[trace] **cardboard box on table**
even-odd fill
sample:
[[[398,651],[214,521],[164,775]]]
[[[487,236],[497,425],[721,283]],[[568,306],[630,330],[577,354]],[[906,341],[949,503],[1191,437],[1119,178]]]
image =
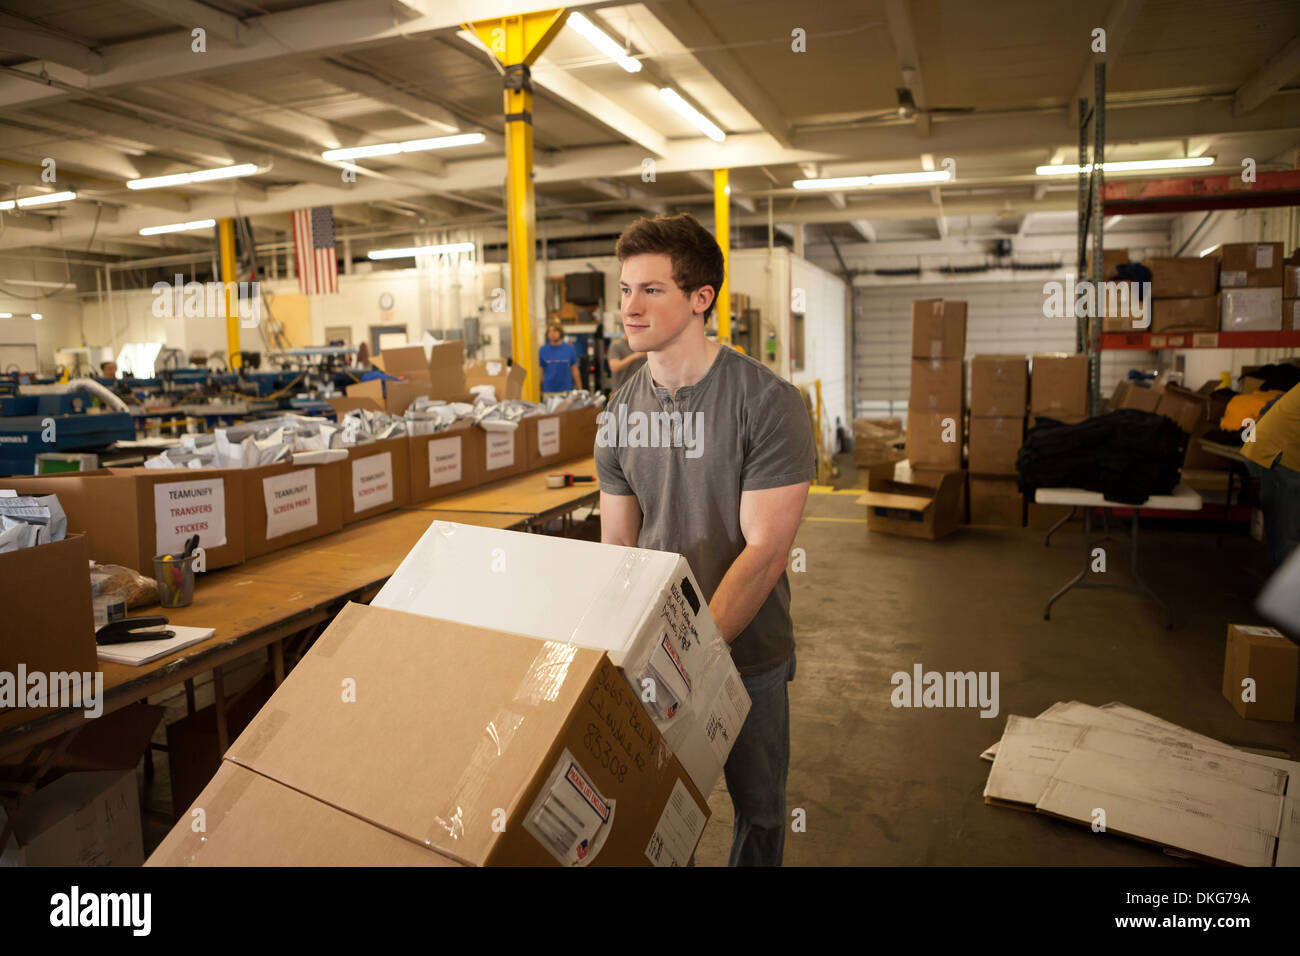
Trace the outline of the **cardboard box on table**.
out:
[[[1154,299],[1181,299],[1195,297],[1213,297],[1218,290],[1219,259],[1211,256],[1201,257],[1178,257],[1149,259],[1145,263],[1152,272],[1151,293]]]
[[[342,523],[347,524],[396,509],[411,502],[409,443],[407,436],[403,435],[378,441],[345,446],[349,458],[341,464],[343,471],[343,485],[341,489]]]
[[[69,773],[26,798],[14,823],[12,838],[0,851],[0,866],[79,867],[139,867],[143,861],[143,842],[136,771],[125,770]],[[4,830],[5,812],[0,808],[0,831]]]
[[[1242,288],[1282,287],[1284,280],[1282,242],[1263,242],[1259,243],[1231,243],[1218,245],[1207,251],[1205,255],[1217,260],[1219,264],[1219,288],[1223,290]]]
[[[964,359],[965,349],[967,303],[963,301],[933,299],[914,301],[911,306],[911,357],[915,359]]]
[[[347,461],[321,465],[299,466],[285,463],[240,470],[243,488],[246,557],[252,558],[340,530],[342,526],[343,508],[342,497]]]
[[[517,364],[509,363],[503,359],[491,359],[467,362],[464,367],[464,377],[467,391],[477,386],[488,385],[493,386],[497,401],[521,398],[523,385],[526,377],[526,370]]]
[[[970,524],[1020,528],[1024,526],[1024,497],[1018,487],[1016,478],[992,476],[981,476],[972,474],[969,478],[969,490]]]
[[[1088,356],[1081,354],[1051,353],[1033,355],[1030,382],[1030,410],[1033,415],[1043,415],[1061,420],[1063,416],[1086,416],[1088,412]]]
[[[1283,327],[1283,301],[1281,288],[1245,288],[1241,289],[1226,289],[1219,294],[1219,318],[1221,331],[1281,331]]]
[[[349,603],[227,752],[225,760],[428,851],[466,865],[686,865],[709,816],[708,804],[665,745],[639,700],[602,651]],[[289,827],[277,840],[287,853],[301,852],[305,863],[324,854],[303,829],[330,815],[246,776]],[[273,834],[254,806],[207,834],[212,847],[252,842],[248,829]],[[373,854],[379,838],[334,817],[327,832],[347,830]],[[165,847],[185,853],[186,834],[174,831]],[[297,819],[284,808],[295,801],[305,816]]]
[[[950,471],[938,476],[938,484],[932,487],[918,482],[908,483],[871,475],[866,493],[856,501],[867,506],[868,532],[879,532],[935,540],[954,532],[962,522],[961,504],[966,475],[961,471]]]
[[[482,455],[472,453],[471,432],[475,427],[468,421],[459,421],[445,431],[407,437],[408,447],[410,500],[414,503],[438,498],[477,486],[482,483]]]
[[[532,416],[521,420],[527,451],[526,470],[532,470],[563,461],[591,456],[594,451],[600,409],[592,405],[577,409],[568,409],[548,415]]]
[[[976,355],[971,359],[970,368],[971,393],[970,400],[970,412],[972,417],[1023,418],[1028,406],[1028,365],[1025,355]]]
[[[372,358],[372,364],[385,374],[397,377],[400,381],[373,380],[348,387],[346,394],[352,400],[366,400],[374,404],[356,405],[401,415],[415,398],[423,396],[450,401],[471,401],[465,381],[463,340],[452,340],[426,350],[422,345],[391,348]],[[336,410],[346,411],[349,407],[336,405]]]
[[[561,413],[564,422],[561,428],[561,439],[564,459],[589,457],[593,455],[599,426],[600,415],[605,409],[595,406],[586,406],[578,409],[570,409]]]
[[[1024,417],[1008,418],[973,417],[970,424],[968,469],[972,474],[995,475],[1013,475],[1017,473],[1016,460],[1024,438]]]
[[[604,650],[640,699],[650,691],[646,706],[668,745],[703,794],[711,792],[749,709],[749,698],[686,560],[678,554],[434,521],[371,603],[376,606]]]
[[[81,674],[98,670],[89,571],[89,547],[86,535],[70,533],[63,540],[0,554],[0,606],[4,619],[0,640],[0,671],[13,675],[15,693],[26,695],[28,687],[17,685],[19,664],[28,672],[75,672]],[[11,710],[0,700],[0,714]]]
[[[478,469],[484,484],[520,474],[528,470],[525,419],[521,421],[515,429],[486,429],[480,424],[474,425],[465,437],[468,453],[474,457],[474,467]]]
[[[241,490],[243,469],[148,469],[140,467],[100,469],[95,471],[33,477],[0,479],[0,488],[11,488],[22,494],[56,494],[68,520],[68,530],[86,533],[92,559],[100,563],[124,565],[152,578],[154,555],[183,551],[186,539],[199,533],[206,571],[237,564],[245,560],[244,533],[244,500]]]
[[[1300,669],[1300,648],[1274,628],[1231,624],[1228,629],[1224,676],[1222,693],[1243,718],[1291,722],[1295,716],[1297,688],[1297,674]],[[1243,701],[1243,693],[1253,699]]]

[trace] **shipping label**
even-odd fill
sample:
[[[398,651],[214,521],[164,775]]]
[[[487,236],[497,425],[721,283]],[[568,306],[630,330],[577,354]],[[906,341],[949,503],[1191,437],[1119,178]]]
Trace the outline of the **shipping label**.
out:
[[[353,512],[359,512],[392,502],[394,498],[391,451],[352,460],[352,484]]]
[[[450,438],[430,440],[428,444],[428,456],[429,486],[432,487],[462,481],[462,449],[461,436]]]
[[[186,540],[197,534],[200,546],[209,551],[227,544],[224,490],[224,479],[216,479],[162,483],[154,485],[155,527],[155,554],[160,555],[171,553],[178,554],[184,550]]]
[[[595,858],[612,828],[615,812],[615,802],[601,794],[589,776],[566,747],[524,821],[524,828],[563,866],[585,866]]]
[[[318,523],[318,511],[316,477],[316,468],[294,470],[284,474],[265,478],[263,484],[267,521],[266,536],[268,540],[297,531],[313,527]]]
[[[554,455],[560,453],[560,418],[550,418],[537,421],[538,452],[540,456]]]
[[[693,855],[705,822],[705,816],[682,781],[678,778],[645,850],[646,856],[654,866],[686,866]]]

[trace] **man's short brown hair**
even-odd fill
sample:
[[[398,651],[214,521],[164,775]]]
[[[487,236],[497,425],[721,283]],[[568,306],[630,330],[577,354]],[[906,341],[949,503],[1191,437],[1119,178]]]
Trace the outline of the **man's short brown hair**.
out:
[[[691,215],[684,214],[639,218],[624,230],[616,244],[616,255],[620,261],[642,254],[667,254],[672,261],[672,280],[688,297],[703,286],[710,286],[714,292],[714,300],[702,316],[707,320],[720,293],[725,274],[723,254],[714,236]]]

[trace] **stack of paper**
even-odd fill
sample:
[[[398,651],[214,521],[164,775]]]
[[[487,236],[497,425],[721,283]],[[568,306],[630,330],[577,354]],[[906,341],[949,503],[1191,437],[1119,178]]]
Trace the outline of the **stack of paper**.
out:
[[[98,660],[130,665],[141,665],[170,655],[184,648],[213,636],[215,629],[183,626],[168,624],[165,629],[173,631],[175,636],[165,639],[136,641],[96,646]]]
[[[1300,864],[1300,763],[1247,753],[1117,702],[1098,707],[1071,701],[1054,704],[1036,718],[1009,715],[1002,739],[980,757],[994,761],[984,793],[986,803],[1044,813],[1195,854],[1208,859],[1249,866],[1288,866]]]

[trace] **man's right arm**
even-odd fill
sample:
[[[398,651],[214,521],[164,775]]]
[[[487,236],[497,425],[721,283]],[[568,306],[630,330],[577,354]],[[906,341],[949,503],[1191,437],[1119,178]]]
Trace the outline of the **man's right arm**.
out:
[[[601,543],[637,547],[642,515],[637,498],[633,495],[619,495],[601,491],[600,499]]]

